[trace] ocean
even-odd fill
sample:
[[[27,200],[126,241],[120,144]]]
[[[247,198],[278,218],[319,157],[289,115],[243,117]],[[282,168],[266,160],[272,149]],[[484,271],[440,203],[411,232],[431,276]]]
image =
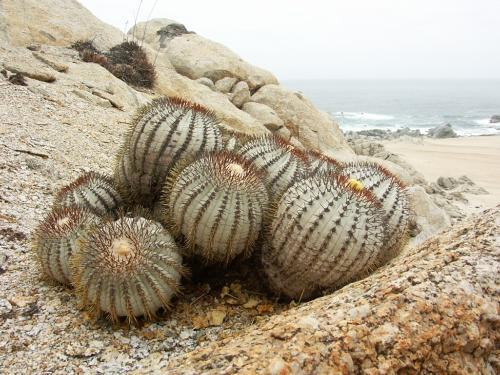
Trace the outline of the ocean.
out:
[[[494,80],[321,80],[286,81],[281,83],[286,87],[303,92],[320,109],[327,112],[336,119],[343,131],[356,131],[370,129],[394,130],[404,127],[419,129],[424,133],[429,129],[438,125],[450,123],[458,134],[463,136],[500,134],[500,123],[492,124],[489,121],[492,115],[500,115],[500,79]]]

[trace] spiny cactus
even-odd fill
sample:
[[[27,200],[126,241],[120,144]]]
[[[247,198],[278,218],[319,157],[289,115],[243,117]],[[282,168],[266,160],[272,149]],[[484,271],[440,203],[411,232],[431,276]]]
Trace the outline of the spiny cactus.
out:
[[[305,177],[307,170],[307,158],[304,153],[277,135],[265,135],[252,139],[241,148],[238,153],[254,163],[257,167],[262,169],[265,173],[265,182],[270,192],[273,199],[277,197],[285,191],[298,179]]]
[[[259,235],[268,199],[267,192],[260,173],[250,162],[238,155],[227,151],[211,153],[174,173],[167,184],[165,197],[166,216],[170,217],[174,233],[183,235],[191,254],[200,256],[207,262],[228,263],[240,254],[248,255]]]
[[[35,252],[43,273],[51,279],[66,285],[70,285],[72,280],[69,264],[70,259],[78,250],[78,240],[89,227],[97,221],[97,217],[89,211],[76,206],[56,208],[44,219],[34,232],[32,239],[32,247]]]
[[[376,266],[377,257],[385,240],[385,232],[383,226],[383,213],[377,201],[369,191],[353,187],[346,177],[330,174],[320,174],[296,182],[286,191],[277,204],[267,238],[267,246],[262,253],[262,261],[272,289],[289,297],[298,299],[309,298],[317,291],[341,286],[345,283],[365,274]]]
[[[108,221],[88,232],[81,240],[80,250],[73,259],[71,265],[76,291],[80,298],[81,304],[95,314],[106,313],[111,320],[115,322],[121,317],[126,317],[129,323],[137,321],[137,317],[143,316],[147,319],[152,319],[159,308],[168,308],[170,299],[179,291],[179,284],[181,277],[185,272],[177,246],[169,234],[158,223],[141,218],[130,218],[121,216],[117,221]]]
[[[89,172],[80,176],[74,181],[60,190],[56,195],[54,203],[56,207],[61,206],[68,206],[75,205],[89,210],[96,215],[101,217],[109,215],[115,215],[116,211],[123,205],[123,201],[114,184],[112,179],[96,172]]]
[[[385,262],[397,256],[408,240],[409,224],[409,203],[404,184],[395,176],[389,171],[378,164],[370,162],[363,162],[359,163],[352,163],[345,165],[342,174],[349,178],[353,178],[361,182],[366,189],[370,190],[373,194],[380,202],[382,207],[385,212],[385,223],[387,230],[387,241],[385,245],[385,250],[380,255],[381,262]]]
[[[342,168],[342,164],[335,159],[331,157],[327,156],[320,152],[311,150],[306,153],[309,159],[309,175],[315,175],[319,173],[332,173],[339,174]]]
[[[119,155],[115,173],[117,184],[132,201],[150,207],[159,196],[164,181],[171,167],[179,160],[186,160],[193,159],[206,151],[217,150],[223,147],[222,136],[218,126],[218,121],[212,112],[200,105],[178,98],[167,98],[163,97],[154,100],[151,104],[143,107],[136,116],[126,137],[124,145]]]

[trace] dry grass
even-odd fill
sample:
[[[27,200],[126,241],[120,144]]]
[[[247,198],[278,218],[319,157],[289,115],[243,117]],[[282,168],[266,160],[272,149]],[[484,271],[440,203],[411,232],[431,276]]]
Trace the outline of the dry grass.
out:
[[[113,47],[107,52],[101,52],[95,47],[91,41],[77,41],[70,46],[78,51],[83,61],[97,63],[105,68],[118,78],[134,86],[149,88],[153,88],[156,77],[154,65],[150,63],[143,48],[133,41],[126,41]]]

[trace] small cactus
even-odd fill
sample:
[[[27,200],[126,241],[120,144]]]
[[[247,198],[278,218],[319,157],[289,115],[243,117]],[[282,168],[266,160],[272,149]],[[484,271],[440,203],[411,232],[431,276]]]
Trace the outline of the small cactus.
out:
[[[143,316],[147,319],[153,319],[157,310],[161,308],[168,308],[170,299],[179,291],[179,284],[181,277],[185,272],[177,247],[171,236],[158,223],[141,218],[130,218],[121,216],[117,221],[109,221],[87,233],[81,240],[80,250],[75,256],[71,264],[76,291],[80,298],[82,305],[98,315],[105,312],[114,323],[121,317],[126,317],[129,323],[137,321],[137,317]]]
[[[240,254],[248,256],[259,235],[268,199],[267,192],[260,173],[250,162],[238,155],[227,151],[211,153],[174,173],[167,184],[165,197],[166,216],[170,217],[174,234],[182,234],[187,242],[187,246],[191,254],[200,256],[207,262],[228,263]]]
[[[47,276],[51,279],[66,285],[71,285],[72,278],[69,266],[70,259],[78,250],[78,240],[89,227],[98,220],[90,211],[74,206],[56,208],[45,218],[35,231],[32,238],[32,247],[35,252],[42,271]]]
[[[315,175],[319,173],[332,173],[339,174],[342,168],[341,163],[331,157],[325,155],[319,152],[310,150],[306,153],[309,158],[309,175]]]
[[[384,263],[398,255],[408,240],[409,224],[410,219],[409,210],[409,203],[404,184],[393,174],[378,164],[369,162],[363,162],[359,163],[352,163],[345,165],[342,174],[349,178],[356,179],[379,200],[385,213],[385,224],[387,232],[387,241],[385,245],[385,249],[380,255],[380,261]]]
[[[267,246],[262,253],[262,260],[271,288],[277,292],[296,299],[308,298],[320,290],[338,287],[349,281],[364,275],[376,266],[377,257],[385,240],[385,231],[383,227],[383,215],[378,202],[368,190],[353,188],[346,177],[330,174],[319,174],[297,182],[288,189],[277,203],[268,235]]]
[[[159,196],[165,179],[171,167],[179,160],[191,160],[207,151],[222,149],[223,145],[222,137],[216,117],[212,112],[200,105],[178,98],[168,98],[162,97],[155,100],[150,104],[141,108],[134,120],[126,137],[124,145],[118,157],[115,173],[117,184],[128,198],[135,203],[150,207]]]
[[[238,153],[255,164],[259,168],[265,172],[265,182],[273,199],[277,198],[293,184],[297,180],[306,176],[307,172],[307,156],[301,151],[282,138],[276,135],[265,135],[252,139],[241,148]]]
[[[65,206],[70,206],[75,205],[89,210],[96,215],[101,217],[109,215],[113,216],[116,212],[123,204],[123,200],[115,187],[112,179],[96,172],[89,172],[80,176],[74,181],[60,190],[56,195],[54,203],[56,207]]]

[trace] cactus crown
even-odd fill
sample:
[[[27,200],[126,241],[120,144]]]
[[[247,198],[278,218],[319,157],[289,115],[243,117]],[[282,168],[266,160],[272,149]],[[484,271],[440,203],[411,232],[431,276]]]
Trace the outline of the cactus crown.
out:
[[[207,262],[228,263],[240,254],[249,255],[254,244],[259,235],[266,205],[268,200],[267,191],[261,179],[261,174],[251,162],[236,154],[226,151],[211,153],[183,168],[176,168],[165,188],[164,195],[166,217],[170,218],[173,232],[178,235],[183,234],[189,252],[193,255],[199,255]]]
[[[223,145],[221,132],[218,125],[218,121],[213,112],[198,104],[174,97],[163,97],[153,100],[151,104],[145,106],[138,111],[126,136],[124,146],[119,154],[115,172],[115,178],[121,188],[132,201],[150,207],[159,196],[163,184],[172,166],[180,160],[191,160],[208,151],[221,149]]]
[[[147,319],[153,319],[159,307],[168,308],[170,299],[179,291],[179,283],[182,275],[186,273],[176,246],[169,234],[157,223],[141,218],[129,218],[121,216],[117,221],[108,221],[86,234],[81,240],[81,249],[75,256],[71,264],[74,275],[74,281],[77,293],[80,297],[82,304],[98,315],[102,312],[106,312],[112,321],[116,321],[121,317],[126,317],[129,323],[136,322],[136,317],[143,316]]]

